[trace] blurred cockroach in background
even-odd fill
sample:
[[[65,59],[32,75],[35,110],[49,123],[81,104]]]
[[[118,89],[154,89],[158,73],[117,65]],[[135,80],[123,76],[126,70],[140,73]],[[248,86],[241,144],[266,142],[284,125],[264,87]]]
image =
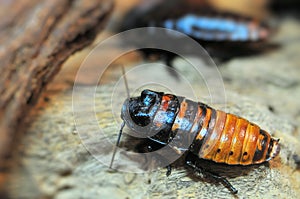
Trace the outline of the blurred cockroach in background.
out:
[[[218,11],[211,6],[207,1],[185,1],[181,0],[169,1],[153,0],[155,1],[143,1],[138,5],[127,12],[120,24],[119,32],[136,28],[147,27],[160,27],[181,32],[189,36],[195,40],[205,48],[211,56],[217,58],[217,60],[224,61],[236,56],[242,56],[253,55],[272,48],[265,42],[271,34],[271,31],[267,24],[253,18],[231,13]],[[168,66],[173,66],[171,61],[178,56],[173,53],[158,49],[145,48],[140,50],[146,59],[154,55],[164,60]],[[155,36],[155,33],[149,31],[149,37]],[[175,37],[171,33],[169,37]],[[180,46],[182,49],[186,46]]]

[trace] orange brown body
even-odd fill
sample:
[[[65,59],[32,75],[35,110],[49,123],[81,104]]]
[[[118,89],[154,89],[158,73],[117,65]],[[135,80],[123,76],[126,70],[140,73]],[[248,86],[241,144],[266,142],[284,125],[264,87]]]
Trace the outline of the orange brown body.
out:
[[[246,165],[257,164],[268,161],[278,155],[280,148],[278,143],[279,139],[272,138],[270,134],[263,130],[257,125],[245,119],[235,115],[214,109],[202,103],[192,101],[182,97],[148,90],[144,90],[140,97],[130,98],[124,103],[121,117],[130,128],[135,129],[135,126],[146,127],[147,125],[149,131],[156,131],[157,133],[150,138],[161,143],[172,143],[173,139],[182,140],[173,147],[181,151],[190,151],[200,158],[210,160],[219,163],[223,163],[231,165]]]

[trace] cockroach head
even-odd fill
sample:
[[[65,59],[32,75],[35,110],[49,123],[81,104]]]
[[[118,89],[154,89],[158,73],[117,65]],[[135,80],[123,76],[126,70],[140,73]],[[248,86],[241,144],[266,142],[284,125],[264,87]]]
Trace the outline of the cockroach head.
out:
[[[121,118],[125,121],[125,123],[129,126],[137,125],[143,127],[149,125],[153,119],[162,100],[163,93],[161,92],[156,92],[149,90],[143,90],[141,94],[141,96],[137,97],[130,98],[125,101],[122,108]]]

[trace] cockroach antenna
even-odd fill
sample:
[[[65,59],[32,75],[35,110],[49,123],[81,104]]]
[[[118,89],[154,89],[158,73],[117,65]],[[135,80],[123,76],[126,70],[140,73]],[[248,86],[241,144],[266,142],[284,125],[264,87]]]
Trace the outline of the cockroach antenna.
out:
[[[124,120],[121,125],[120,131],[119,132],[117,141],[114,147],[113,153],[111,161],[109,168],[112,169],[112,167],[115,156],[117,148],[119,145],[123,129],[125,125],[125,124]]]
[[[121,125],[120,131],[119,132],[117,141],[114,147],[113,153],[111,161],[109,168],[112,169],[112,167],[115,156],[117,148],[119,145],[121,137],[123,130],[123,129],[125,126],[125,122],[123,121]],[[125,69],[123,65],[121,67],[122,69],[122,73],[124,80],[125,87],[126,89],[128,99],[130,97],[128,84],[125,74]]]
[[[122,74],[124,78],[125,87],[126,87],[127,96],[129,99],[130,96],[128,84],[127,79],[125,73],[125,69],[123,65],[121,66],[122,70]]]

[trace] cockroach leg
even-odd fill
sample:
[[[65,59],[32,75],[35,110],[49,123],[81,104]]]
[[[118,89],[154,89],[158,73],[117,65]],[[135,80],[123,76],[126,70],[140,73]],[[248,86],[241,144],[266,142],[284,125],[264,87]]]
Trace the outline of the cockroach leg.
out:
[[[224,177],[220,176],[217,174],[207,170],[191,160],[187,158],[186,159],[186,164],[192,168],[193,168],[195,172],[201,173],[205,175],[207,177],[209,177],[215,180],[220,183],[221,183],[230,190],[232,194],[237,194],[238,192],[238,190]]]
[[[166,171],[166,176],[167,176],[171,175],[172,171],[172,167],[173,166],[170,165],[166,166],[167,172]]]

